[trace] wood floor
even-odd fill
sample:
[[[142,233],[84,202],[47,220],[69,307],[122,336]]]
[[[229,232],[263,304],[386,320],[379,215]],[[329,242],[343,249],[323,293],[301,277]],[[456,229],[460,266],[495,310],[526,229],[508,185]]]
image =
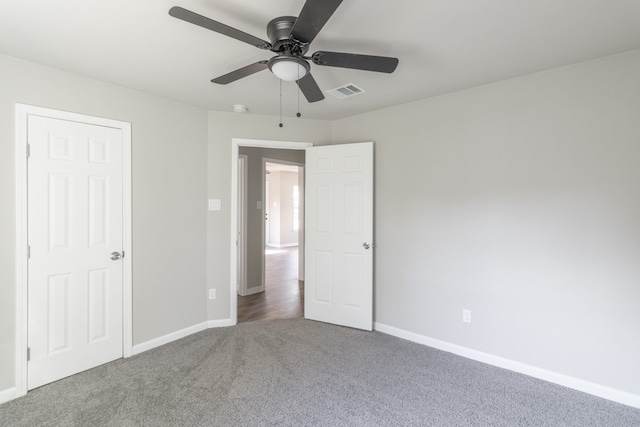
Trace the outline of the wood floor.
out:
[[[298,248],[268,248],[266,249],[265,264],[265,292],[247,296],[238,296],[238,307],[237,316],[238,322],[257,321],[303,317],[304,301],[304,282],[298,280]]]

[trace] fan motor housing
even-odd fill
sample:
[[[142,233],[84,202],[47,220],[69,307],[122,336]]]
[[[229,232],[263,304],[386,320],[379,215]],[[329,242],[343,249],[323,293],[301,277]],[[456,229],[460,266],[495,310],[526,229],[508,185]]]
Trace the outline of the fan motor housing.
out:
[[[290,37],[291,30],[296,21],[297,17],[289,16],[282,16],[271,20],[267,25],[267,34],[272,46],[271,51],[279,53],[283,53],[295,55],[304,55],[307,51],[309,47],[308,44],[301,43],[295,40]]]

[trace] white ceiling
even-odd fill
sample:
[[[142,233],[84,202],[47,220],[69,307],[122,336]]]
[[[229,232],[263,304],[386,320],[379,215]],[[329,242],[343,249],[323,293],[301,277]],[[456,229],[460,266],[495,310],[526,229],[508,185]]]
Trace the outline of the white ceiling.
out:
[[[323,91],[354,82],[368,93],[341,100],[330,97],[310,105],[300,96],[302,117],[330,120],[548,69],[640,48],[640,0],[345,0],[312,44],[309,53],[324,50],[399,57],[398,70],[392,75],[312,65],[312,72]],[[234,104],[246,104],[250,113],[277,115],[279,110],[279,81],[267,70],[225,86],[209,83],[212,78],[273,55],[248,45],[171,17],[167,13],[171,6],[178,5],[266,40],[266,23],[276,16],[297,15],[305,0],[0,0],[0,52],[74,73],[187,103],[210,110],[231,111]],[[297,111],[298,96],[296,83],[283,83],[283,113],[292,117]]]

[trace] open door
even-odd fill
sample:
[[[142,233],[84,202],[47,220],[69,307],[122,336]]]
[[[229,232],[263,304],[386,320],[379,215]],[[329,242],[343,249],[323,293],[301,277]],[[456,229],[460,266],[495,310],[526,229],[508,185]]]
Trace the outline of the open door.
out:
[[[373,313],[373,143],[351,144],[311,147],[306,149],[306,203],[305,216],[306,228],[305,257],[305,318],[372,331]]]

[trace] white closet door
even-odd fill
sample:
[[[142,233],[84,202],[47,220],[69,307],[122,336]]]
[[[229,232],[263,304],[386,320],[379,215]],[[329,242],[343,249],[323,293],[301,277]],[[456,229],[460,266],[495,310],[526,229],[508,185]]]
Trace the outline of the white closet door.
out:
[[[123,284],[122,257],[123,216],[122,161],[123,133],[118,129],[31,115],[28,120],[28,142],[30,146],[28,165],[28,230],[30,250],[28,273],[28,341],[31,356],[28,365],[28,390],[121,357],[123,353]]]

